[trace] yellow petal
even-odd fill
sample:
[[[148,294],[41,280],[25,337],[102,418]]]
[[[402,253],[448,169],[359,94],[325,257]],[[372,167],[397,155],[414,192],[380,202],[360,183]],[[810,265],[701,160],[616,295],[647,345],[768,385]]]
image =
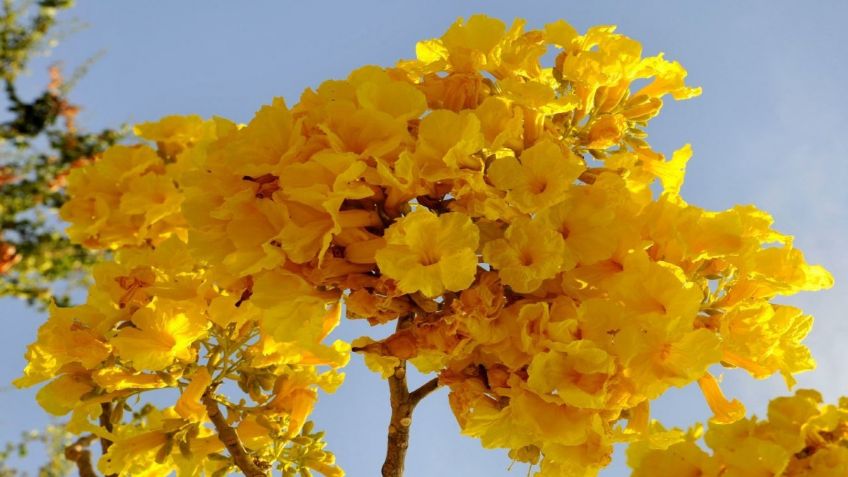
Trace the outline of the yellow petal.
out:
[[[200,401],[203,395],[213,380],[206,367],[200,367],[192,376],[189,384],[182,393],[175,406],[176,412],[184,418],[194,422],[201,421],[206,417],[206,411],[205,407]]]
[[[729,424],[737,421],[745,416],[745,409],[743,404],[738,400],[728,401],[722,392],[716,379],[710,373],[706,373],[697,381],[707,402],[714,415],[710,422],[722,424]]]

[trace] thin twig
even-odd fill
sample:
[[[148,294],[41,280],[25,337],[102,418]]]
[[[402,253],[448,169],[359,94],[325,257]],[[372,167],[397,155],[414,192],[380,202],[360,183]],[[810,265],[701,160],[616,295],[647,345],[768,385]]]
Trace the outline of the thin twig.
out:
[[[113,431],[112,416],[112,412],[111,403],[105,402],[101,404],[101,413],[99,419],[100,426],[103,427],[106,431],[111,433]],[[101,437],[100,441],[102,453],[105,455],[113,443],[108,439]]]
[[[411,404],[413,406],[417,405],[419,401],[434,391],[440,386],[438,377],[435,377],[425,383],[418,388],[413,391],[409,393],[409,401]]]
[[[100,426],[110,433],[113,431],[112,414],[112,409],[111,404],[107,402],[108,403],[101,403],[101,413],[99,419]],[[103,455],[107,453],[112,444],[112,441],[103,437],[100,437],[101,450]],[[117,474],[109,474],[105,477],[117,477]]]
[[[84,436],[65,448],[64,453],[65,457],[76,464],[80,477],[97,477],[91,462],[91,453],[87,446],[96,438],[92,435]]]
[[[228,450],[236,466],[243,472],[246,477],[268,477],[269,475],[263,468],[264,462],[251,458],[241,441],[235,429],[228,424],[211,392],[211,386],[202,397],[202,401],[206,408],[209,418],[212,422],[218,434],[218,437]]]

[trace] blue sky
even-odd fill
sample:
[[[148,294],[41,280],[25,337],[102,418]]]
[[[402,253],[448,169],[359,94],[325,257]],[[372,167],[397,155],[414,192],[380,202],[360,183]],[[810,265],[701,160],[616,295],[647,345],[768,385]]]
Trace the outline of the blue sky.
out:
[[[260,106],[281,95],[294,104],[302,90],[366,64],[388,65],[413,54],[416,40],[438,36],[458,17],[483,12],[506,21],[523,16],[533,28],[562,17],[581,30],[596,24],[618,24],[619,31],[642,41],[647,55],[662,51],[688,68],[692,84],[703,86],[703,96],[683,103],[668,103],[649,131],[655,148],[669,153],[689,141],[695,150],[682,195],[691,203],[715,210],[750,202],[774,214],[777,229],[793,235],[811,262],[825,264],[837,279],[833,290],[786,299],[816,316],[816,324],[807,342],[820,364],[816,371],[799,376],[800,386],[817,386],[830,400],[848,392],[848,374],[841,369],[848,358],[848,323],[843,315],[848,305],[848,254],[845,250],[848,218],[848,104],[844,90],[848,77],[847,30],[848,1],[733,1],[689,2],[671,1],[416,1],[359,0],[347,2],[220,1],[83,1],[65,17],[87,24],[89,28],[69,35],[51,57],[37,62],[28,81],[33,93],[45,83],[44,65],[60,59],[68,71],[102,50],[104,54],[72,92],[72,99],[85,107],[78,122],[89,129],[154,119],[167,114],[221,115],[245,123]],[[386,386],[354,357],[346,383],[336,395],[323,397],[314,416],[350,477],[376,475],[383,456],[388,415]],[[524,476],[526,468],[517,466],[510,473],[504,451],[482,449],[476,441],[460,436],[443,390],[424,401],[415,414],[407,476]],[[0,338],[0,442],[24,430],[42,426],[48,419],[35,405],[32,391],[4,390],[23,367],[23,352],[43,317],[12,301],[0,301],[0,320],[5,331]],[[655,416],[672,425],[687,425],[710,415],[697,389],[674,389],[653,406]],[[755,381],[740,372],[725,372],[725,392],[746,402],[750,411],[762,413],[769,398],[786,392],[781,380]],[[601,475],[615,477],[629,475],[621,458]],[[348,323],[337,334],[341,338],[358,336],[366,330]]]

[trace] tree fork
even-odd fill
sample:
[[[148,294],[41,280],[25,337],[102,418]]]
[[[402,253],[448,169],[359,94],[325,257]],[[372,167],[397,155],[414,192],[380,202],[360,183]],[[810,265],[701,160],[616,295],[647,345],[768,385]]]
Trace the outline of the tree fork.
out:
[[[402,360],[388,380],[390,393],[391,415],[388,431],[386,456],[382,469],[382,477],[402,477],[404,472],[404,465],[409,443],[409,433],[412,420],[412,414],[417,404],[425,397],[439,387],[438,378],[433,378],[414,391],[409,391],[406,378],[406,362]]]

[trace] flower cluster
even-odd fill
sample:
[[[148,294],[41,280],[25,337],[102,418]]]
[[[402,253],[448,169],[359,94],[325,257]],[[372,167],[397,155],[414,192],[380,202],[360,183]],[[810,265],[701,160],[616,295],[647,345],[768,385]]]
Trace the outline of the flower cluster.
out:
[[[27,351],[28,366],[15,384],[23,387],[50,380],[37,394],[38,403],[54,416],[72,413],[67,430],[79,434],[89,433],[110,443],[98,466],[104,475],[165,476],[176,470],[181,475],[225,475],[232,463],[223,453],[226,443],[221,431],[202,425],[226,407],[227,425],[236,430],[244,446],[261,462],[276,462],[285,475],[294,475],[302,469],[313,469],[331,477],[343,475],[307,418],[316,401],[318,387],[331,393],[344,377],[337,370],[348,362],[349,346],[341,341],[325,346],[321,341],[339,321],[339,307],[326,307],[319,323],[297,326],[297,336],[273,333],[277,289],[289,276],[279,270],[273,283],[244,277],[231,283],[214,280],[204,262],[193,257],[186,241],[187,231],[180,207],[184,196],[179,186],[184,164],[216,136],[216,124],[195,118],[170,117],[154,124],[141,124],[136,131],[142,138],[158,141],[158,148],[114,146],[94,163],[71,173],[69,185],[70,198],[62,213],[72,222],[70,235],[88,246],[115,249],[112,260],[93,266],[93,282],[85,304],[66,308],[51,307],[50,316]],[[179,391],[168,406],[158,408],[138,399],[151,393],[151,402],[163,402],[165,388]],[[286,290],[295,296],[300,290],[286,282]],[[253,297],[243,291],[253,285]]]
[[[842,397],[837,405],[824,405],[821,394],[812,390],[798,390],[794,396],[776,398],[769,403],[767,420],[761,421],[754,417],[742,419],[731,424],[711,423],[705,434],[701,426],[696,426],[686,432],[676,429],[666,431],[657,423],[653,423],[653,432],[650,438],[630,446],[628,450],[628,463],[634,470],[631,477],[642,477],[658,475],[685,475],[741,477],[746,476],[819,477],[848,475],[848,398]],[[708,454],[697,443],[702,436],[712,453]]]
[[[98,266],[87,305],[54,311],[29,353],[30,363],[21,385],[55,377],[40,393],[43,406],[58,412],[74,411],[74,422],[115,442],[100,465],[106,472],[141,475],[127,467],[153,453],[161,465],[182,470],[186,456],[172,450],[175,440],[192,455],[210,456],[222,448],[202,423],[213,417],[199,404],[227,379],[236,379],[255,407],[216,397],[230,412],[249,448],[266,460],[281,459],[315,401],[315,386],[333,388],[347,353],[344,344],[322,344],[345,306],[347,317],[378,325],[396,322],[396,331],[382,340],[364,336],[352,344],[371,368],[390,378],[408,361],[450,388],[450,404],[464,433],[479,438],[484,446],[506,448],[515,460],[540,464],[539,476],[589,476],[609,462],[613,443],[632,440],[647,430],[649,403],[670,387],[699,382],[720,423],[743,417],[741,404],[724,398],[707,368],[718,363],[743,368],[759,379],[780,371],[791,385],[793,375],[814,365],[802,343],[812,320],[797,309],[770,303],[775,296],[830,287],[831,277],[822,267],[807,265],[790,238],[771,229],[771,217],[749,205],[715,213],[689,205],[679,196],[690,148],[686,145],[667,159],[647,144],[645,128],[667,98],[688,99],[701,91],[684,84],[685,69],[661,56],[642,57],[640,44],[603,26],[579,34],[563,20],[533,31],[480,15],[456,22],[441,38],[418,43],[417,57],[388,68],[368,66],[304,92],[292,109],[277,98],[243,127],[220,118],[172,117],[136,128],[141,137],[157,144],[115,148],[69,177],[70,200],[62,209],[74,241],[118,251],[114,262]],[[104,430],[91,423],[103,404],[150,388],[181,388],[177,405],[149,415],[146,428]]]

